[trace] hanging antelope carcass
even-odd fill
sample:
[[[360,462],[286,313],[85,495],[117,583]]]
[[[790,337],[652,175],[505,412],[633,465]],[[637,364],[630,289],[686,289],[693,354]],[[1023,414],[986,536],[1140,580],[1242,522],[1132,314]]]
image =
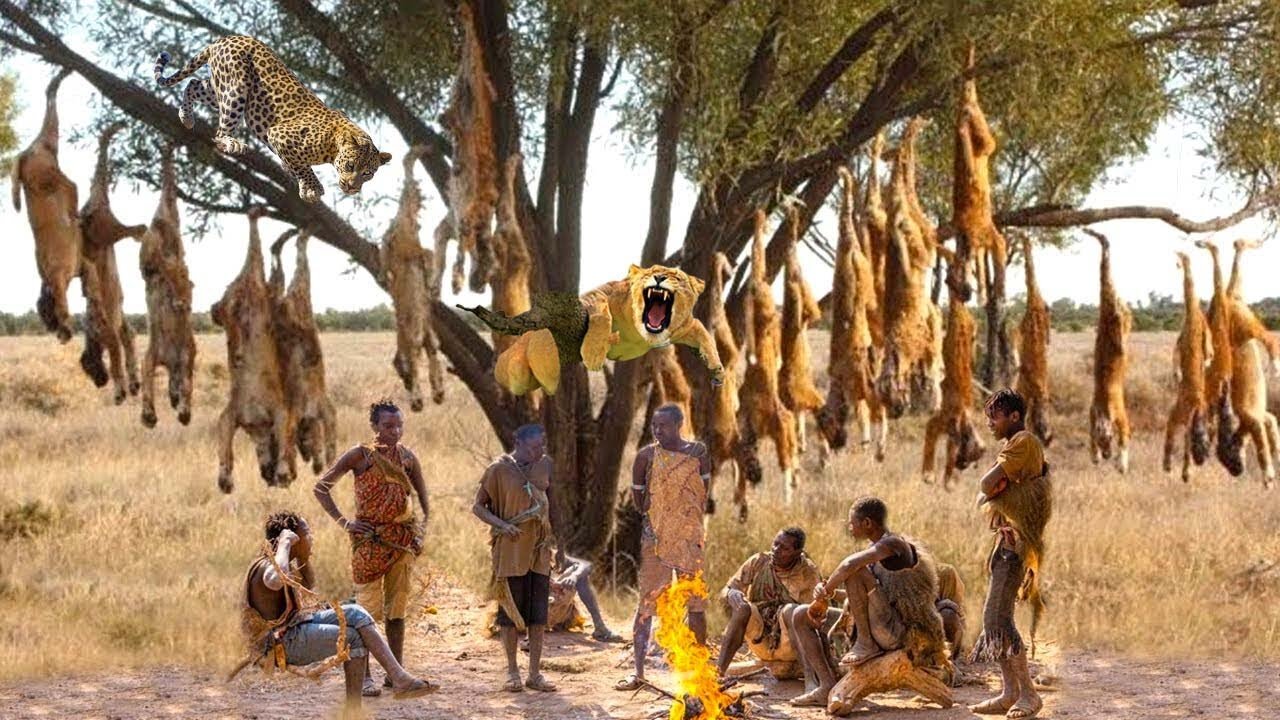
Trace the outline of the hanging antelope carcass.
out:
[[[142,423],[149,428],[157,424],[155,405],[155,375],[158,367],[164,367],[168,375],[168,397],[181,425],[189,424],[192,410],[193,371],[196,349],[191,316],[193,287],[185,261],[180,226],[172,145],[167,145],[162,153],[160,201],[147,232],[141,238],[139,265],[145,284],[148,313],[148,346],[142,359]]]
[[[212,320],[225,330],[231,387],[227,404],[218,421],[219,464],[218,485],[223,492],[230,493],[233,488],[233,441],[236,429],[244,429],[255,442],[260,476],[271,486],[289,485],[295,476],[295,457],[292,434],[293,422],[284,389],[284,381],[274,329],[271,296],[265,275],[258,221],[266,212],[261,206],[249,209],[250,236],[246,258],[241,271],[211,310]]]
[[[27,213],[35,245],[37,269],[41,279],[41,289],[36,305],[38,314],[46,328],[57,335],[60,342],[69,342],[73,332],[66,296],[69,282],[80,273],[82,239],[78,214],[77,186],[60,170],[58,162],[59,126],[56,103],[58,88],[72,70],[64,68],[52,78],[46,89],[46,110],[40,132],[28,147],[13,159],[11,175],[12,202],[16,211],[21,211],[23,194],[26,198]]]
[[[418,216],[422,203],[421,193],[413,172],[415,162],[427,150],[423,146],[414,146],[403,160],[405,176],[398,214],[381,240],[380,257],[385,286],[391,296],[396,318],[397,347],[393,365],[410,396],[410,408],[416,412],[423,410],[424,402],[420,381],[420,360],[425,353],[433,403],[440,404],[444,398],[443,373],[434,326],[433,309],[439,299],[439,277],[436,270],[436,256],[421,245],[419,238],[420,228]]]
[[[127,395],[136,395],[140,387],[133,332],[123,313],[123,295],[115,255],[115,244],[125,237],[140,238],[148,229],[146,225],[126,226],[117,219],[110,206],[109,192],[112,180],[109,163],[109,150],[112,139],[125,126],[121,121],[107,127],[100,135],[98,157],[89,197],[81,209],[79,218],[82,238],[80,271],[81,287],[86,301],[85,322],[85,346],[80,358],[81,367],[99,388],[108,383],[108,370],[103,364],[102,355],[106,353],[109,360],[110,378],[115,388],[114,401],[120,405]]]
[[[288,287],[284,288],[283,269],[280,255],[283,245],[293,233],[286,233],[271,246],[273,264],[271,288],[273,311],[273,326],[279,354],[284,393],[288,405],[296,446],[305,463],[310,462],[314,473],[319,474],[336,458],[336,411],[327,394],[323,354],[311,304],[310,278],[307,250],[309,234],[305,228],[296,232],[295,270]]]

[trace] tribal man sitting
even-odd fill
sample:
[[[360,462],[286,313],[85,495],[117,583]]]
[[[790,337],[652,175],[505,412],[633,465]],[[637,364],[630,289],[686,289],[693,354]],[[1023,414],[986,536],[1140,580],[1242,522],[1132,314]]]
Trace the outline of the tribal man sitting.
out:
[[[862,497],[849,510],[849,531],[854,538],[870,542],[870,546],[845,558],[827,580],[814,588],[815,605],[825,610],[826,599],[842,587],[847,597],[846,615],[853,620],[853,647],[840,662],[857,665],[891,650],[905,649],[915,666],[955,672],[946,655],[944,621],[938,601],[938,579],[935,563],[927,549],[916,540],[891,532],[886,525],[888,509],[880,498]],[[788,609],[785,615],[806,671],[816,675],[817,687],[790,701],[796,705],[827,706],[828,695],[838,680],[808,605]],[[950,626],[957,629],[957,643],[963,626],[954,620]]]
[[[347,708],[358,708],[361,703],[361,690],[366,671],[366,655],[371,655],[386,670],[395,699],[406,699],[423,695],[438,689],[432,683],[412,677],[402,666],[378,631],[373,619],[359,604],[344,604],[338,609],[323,607],[307,600],[315,581],[313,566],[310,561],[312,539],[308,523],[294,512],[280,511],[268,517],[265,524],[265,536],[275,555],[261,554],[251,563],[245,579],[242,603],[242,630],[250,650],[250,662],[300,666],[322,661],[338,652],[340,627],[345,624],[348,656],[344,663]]]
[[[790,679],[798,676],[801,667],[790,637],[783,627],[782,608],[812,601],[814,588],[823,577],[817,566],[804,554],[805,534],[801,528],[790,527],[780,531],[774,538],[771,551],[754,554],[744,562],[722,591],[722,598],[729,612],[730,619],[723,636],[717,668],[721,676],[725,675],[734,656],[745,641],[753,655],[778,679]]]

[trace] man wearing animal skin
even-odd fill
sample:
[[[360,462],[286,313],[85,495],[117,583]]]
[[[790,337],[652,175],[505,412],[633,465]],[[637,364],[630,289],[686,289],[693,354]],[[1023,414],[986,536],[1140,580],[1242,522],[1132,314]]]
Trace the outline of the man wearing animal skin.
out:
[[[814,588],[822,577],[818,568],[804,552],[805,531],[798,527],[789,527],[777,532],[769,552],[756,553],[746,560],[724,588],[722,598],[731,618],[722,639],[717,667],[721,677],[725,676],[734,655],[745,641],[755,656],[777,679],[789,679],[802,669],[789,635],[786,631],[783,609],[812,601]]]
[[[360,707],[362,681],[366,675],[368,656],[372,655],[386,670],[396,699],[417,697],[437,689],[432,683],[414,677],[406,671],[377,630],[374,620],[359,604],[345,604],[338,608],[325,608],[308,603],[304,592],[314,587],[315,579],[311,558],[312,538],[308,523],[296,513],[281,510],[269,516],[265,523],[265,536],[273,552],[272,556],[262,553],[250,566],[246,576],[242,604],[242,629],[251,652],[251,658],[261,662],[271,662],[280,656],[290,665],[304,665],[322,661],[337,650],[340,626],[337,613],[344,614],[349,657],[344,664],[348,710]]]
[[[360,603],[376,617],[384,617],[387,640],[397,660],[403,660],[405,625],[414,563],[422,548],[424,528],[429,515],[428,497],[419,461],[414,453],[400,444],[404,426],[403,415],[396,405],[384,400],[370,406],[370,423],[375,436],[373,442],[350,448],[317,482],[314,493],[321,506],[352,538],[352,576]],[[354,477],[356,508],[354,521],[344,517],[331,496],[332,486],[349,471]],[[363,692],[369,698],[382,693],[370,677],[366,675]],[[422,512],[422,524],[415,521],[410,495],[416,495]],[[388,676],[383,686],[390,687],[391,680]]]
[[[795,706],[825,706],[838,678],[829,660],[820,621],[827,610],[825,600],[843,589],[847,600],[846,614],[853,624],[853,646],[843,661],[857,666],[886,652],[906,648],[916,662],[926,666],[946,665],[944,621],[936,603],[937,585],[936,564],[923,544],[888,529],[886,503],[874,497],[861,497],[849,509],[848,528],[853,538],[867,541],[869,546],[846,557],[826,580],[814,588],[815,604],[782,609],[806,672],[806,683],[816,681],[816,687],[790,701]]]
[[[619,690],[636,690],[644,677],[644,660],[658,596],[671,584],[673,569],[681,579],[694,576],[702,570],[704,561],[703,516],[711,470],[710,456],[704,443],[686,440],[679,434],[684,414],[677,405],[667,404],[656,409],[652,418],[652,432],[655,442],[639,450],[633,465],[632,500],[644,517],[638,578],[640,598],[633,625],[634,672],[614,686]],[[699,643],[706,642],[705,598],[694,595],[688,600],[687,623]]]
[[[983,629],[971,653],[974,659],[998,661],[1002,676],[1002,691],[999,696],[970,707],[971,711],[982,714],[1003,714],[1011,720],[1027,720],[1036,716],[1043,705],[1030,676],[1025,647],[1014,622],[1014,603],[1020,596],[1033,604],[1032,639],[1043,605],[1039,593],[1040,562],[1043,555],[1043,532],[1052,510],[1052,493],[1042,443],[1024,426],[1025,400],[1013,390],[1003,389],[993,394],[986,403],[988,424],[994,435],[1005,442],[994,465],[982,478],[977,504],[986,508],[994,538],[993,548],[989,558],[990,580],[983,616]]]
[[[531,424],[516,429],[514,450],[500,457],[486,468],[476,495],[472,513],[490,526],[492,557],[492,589],[500,604],[497,619],[506,656],[508,678],[502,689],[518,693],[526,688],[542,692],[554,692],[558,688],[540,674],[540,664],[548,613],[553,535],[549,491],[552,474],[552,462],[545,454],[545,433],[541,425]],[[530,652],[528,677],[522,684],[517,663],[517,633],[527,630]]]

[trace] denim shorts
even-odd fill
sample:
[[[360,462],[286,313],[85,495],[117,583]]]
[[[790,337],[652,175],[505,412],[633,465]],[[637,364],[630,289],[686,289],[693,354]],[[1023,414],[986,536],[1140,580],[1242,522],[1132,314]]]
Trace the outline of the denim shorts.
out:
[[[287,661],[290,665],[301,666],[321,661],[333,655],[336,651],[339,628],[337,612],[331,609],[318,610],[307,620],[291,627],[286,631],[283,641]],[[358,604],[343,604],[342,608],[347,624],[347,639],[350,658],[364,657],[367,653],[357,629],[373,624],[375,620]]]

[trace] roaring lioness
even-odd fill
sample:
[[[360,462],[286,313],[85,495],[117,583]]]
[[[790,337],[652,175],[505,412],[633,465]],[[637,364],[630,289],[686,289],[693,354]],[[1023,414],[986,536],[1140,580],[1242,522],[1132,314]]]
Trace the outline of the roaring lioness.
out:
[[[631,264],[626,280],[612,281],[579,297],[568,293],[548,292],[534,298],[532,310],[511,318],[483,307],[458,307],[473,313],[499,334],[520,335],[516,342],[496,359],[495,376],[499,383],[517,396],[542,387],[550,395],[558,388],[561,366],[582,360],[590,371],[602,369],[605,359],[628,360],[639,358],[652,349],[676,343],[694,348],[710,370],[713,385],[720,385],[725,374],[713,339],[701,322],[692,316],[693,305],[704,288],[704,282],[677,269],[657,265],[644,269]]]

